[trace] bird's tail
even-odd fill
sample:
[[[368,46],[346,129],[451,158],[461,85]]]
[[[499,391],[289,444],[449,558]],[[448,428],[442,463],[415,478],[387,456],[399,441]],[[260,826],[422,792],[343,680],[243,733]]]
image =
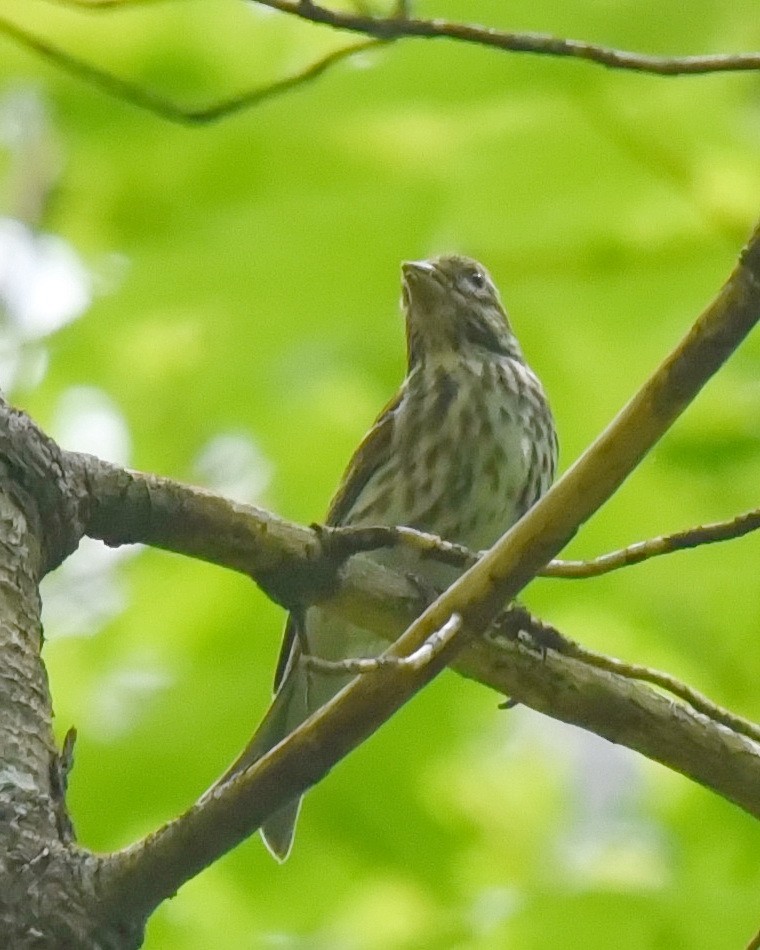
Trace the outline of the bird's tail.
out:
[[[296,665],[282,683],[262,721],[247,746],[216,784],[222,785],[252,765],[287,736],[308,717],[310,711],[307,707],[303,669]],[[262,838],[269,851],[280,862],[285,861],[291,849],[301,800],[300,795],[269,816],[260,828]]]
[[[353,674],[327,674],[308,669],[302,661],[299,650],[294,650],[283,669],[278,669],[278,679],[282,676],[273,702],[247,746],[220,780],[221,785],[248,768],[291,733],[314,712],[325,704],[353,678]],[[339,659],[353,654],[370,656],[381,652],[384,646],[365,631],[347,624],[339,624],[315,609],[310,611],[309,642],[314,653],[327,659]],[[300,803],[299,796],[285,805],[266,819],[260,830],[265,844],[274,857],[281,862],[286,859],[291,849]],[[286,627],[284,656],[295,641],[295,628]]]

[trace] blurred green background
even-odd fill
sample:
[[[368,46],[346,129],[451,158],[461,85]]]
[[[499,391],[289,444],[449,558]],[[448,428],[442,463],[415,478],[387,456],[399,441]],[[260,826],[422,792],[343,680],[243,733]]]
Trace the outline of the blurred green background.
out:
[[[210,487],[302,521],[320,519],[352,449],[403,375],[403,332],[398,310],[400,260],[452,249],[483,259],[502,289],[524,349],[552,396],[566,467],[630,395],[721,285],[756,220],[760,191],[760,76],[744,74],[668,79],[615,72],[577,62],[511,55],[445,42],[406,41],[339,66],[313,84],[211,127],[181,128],[109,97],[0,35],[0,271],[2,387],[65,446]],[[519,708],[505,714],[489,691],[448,673],[428,688],[307,797],[293,855],[279,868],[254,838],[182,889],[149,923],[149,950],[200,950],[213,947],[410,950],[414,948],[740,948],[760,925],[760,828],[745,813],[676,774],[596,738]],[[186,808],[233,758],[267,704],[283,616],[246,578],[162,552],[109,551],[91,542],[45,582],[46,651],[60,734],[73,723],[80,732],[70,800],[81,841],[96,850],[124,846]],[[744,715],[758,717],[758,538],[750,537],[583,582],[536,581],[524,597],[538,613],[590,647],[667,670]],[[36,0],[0,0],[0,15],[123,77],[192,106],[288,75],[350,39],[232,0],[177,0],[94,14]],[[729,516],[759,504],[760,339],[754,335],[611,502],[578,536],[567,553],[587,557],[642,538]],[[561,6],[547,0],[439,0],[416,5],[419,13],[543,31],[664,55],[760,48],[757,1],[580,0]]]

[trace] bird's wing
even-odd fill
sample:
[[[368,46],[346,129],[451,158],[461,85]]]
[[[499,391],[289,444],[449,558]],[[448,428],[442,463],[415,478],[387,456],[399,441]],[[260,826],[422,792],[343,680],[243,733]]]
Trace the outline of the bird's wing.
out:
[[[274,689],[275,693],[278,691],[284,679],[290,665],[291,656],[299,641],[299,626],[300,620],[293,612],[288,615],[283,634],[283,638],[275,672],[274,683]]]
[[[395,411],[403,396],[402,388],[387,404],[377,418],[374,424],[357,448],[348,465],[338,489],[330,505],[325,522],[330,525],[341,525],[374,472],[383,467],[389,458]],[[291,665],[291,661],[300,641],[300,626],[304,620],[295,613],[290,613],[286,622],[281,648],[276,668],[274,684],[275,692],[279,689]]]
[[[374,473],[383,468],[389,458],[396,410],[402,399],[404,392],[402,387],[386,405],[355,451],[345,471],[341,482],[331,502],[326,519],[326,524],[334,526],[343,524],[352,507]]]

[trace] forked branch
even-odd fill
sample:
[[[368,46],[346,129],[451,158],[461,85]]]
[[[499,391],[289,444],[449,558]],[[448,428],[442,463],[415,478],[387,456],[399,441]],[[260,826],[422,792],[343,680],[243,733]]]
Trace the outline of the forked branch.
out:
[[[502,30],[491,27],[442,19],[420,19],[408,15],[406,3],[399,3],[390,16],[373,16],[332,8],[305,0],[249,0],[287,15],[339,31],[363,35],[370,39],[333,51],[291,76],[195,107],[186,106],[112,73],[74,55],[4,17],[0,17],[0,32],[72,75],[123,101],[172,122],[191,125],[207,124],[256,106],[314,80],[342,61],[375,46],[405,39],[445,39],[514,54],[530,54],[581,60],[614,69],[663,76],[692,75],[760,70],[760,51],[688,56],[656,56],[542,33]],[[151,0],[47,0],[55,4],[103,14],[121,9],[147,5]]]
[[[259,105],[315,80],[338,63],[381,44],[380,40],[366,40],[333,51],[292,75],[271,83],[264,84],[202,106],[192,107],[183,106],[153,91],[114,74],[74,55],[0,16],[0,31],[24,47],[36,53],[55,66],[118,99],[169,121],[186,125],[204,125]]]
[[[95,504],[87,533],[112,545],[143,543],[201,559],[250,575],[277,601],[287,607],[316,603],[352,622],[362,622],[390,641],[424,609],[419,589],[406,578],[396,574],[363,555],[379,548],[401,544],[411,546],[422,557],[435,558],[464,570],[476,564],[478,555],[461,546],[409,528],[370,527],[356,528],[306,528],[259,509],[236,503],[192,486],[137,472],[128,472],[94,458],[68,454],[69,464],[87,483]],[[546,647],[627,678],[649,682],[673,694],[713,721],[760,741],[759,726],[724,709],[670,674],[589,651],[522,609],[510,608],[498,623],[512,640],[524,630],[542,650]],[[760,512],[754,510],[736,518],[636,544],[589,561],[553,561],[539,573],[551,577],[586,578],[605,573],[666,553],[739,537],[759,527]],[[351,672],[376,670],[375,657],[351,662]],[[498,667],[502,660],[495,654],[493,666]]]
[[[693,527],[682,531],[637,542],[620,549],[585,560],[554,559],[539,572],[540,576],[561,579],[577,579],[597,577],[661,556],[710,544],[736,539],[760,529],[760,509],[754,509],[728,520]],[[472,566],[484,552],[475,552],[461,545],[446,541],[436,536],[405,527],[398,528],[381,526],[352,528],[348,527],[327,528],[319,526],[319,530],[333,550],[345,557],[358,552],[402,545],[412,548],[422,557],[434,559],[463,569]]]

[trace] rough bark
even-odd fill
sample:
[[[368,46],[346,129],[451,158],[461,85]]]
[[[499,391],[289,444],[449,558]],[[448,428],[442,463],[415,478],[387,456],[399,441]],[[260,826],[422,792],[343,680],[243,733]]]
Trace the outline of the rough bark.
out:
[[[113,917],[103,919],[98,891],[99,859],[77,847],[65,805],[66,763],[56,750],[52,732],[52,705],[45,669],[41,659],[42,632],[38,584],[43,574],[75,549],[83,533],[87,499],[65,464],[65,455],[24,415],[3,405],[0,432],[0,747],[0,930],[3,945],[12,948],[111,948],[124,950],[141,944],[142,923],[132,921],[124,928]]]

